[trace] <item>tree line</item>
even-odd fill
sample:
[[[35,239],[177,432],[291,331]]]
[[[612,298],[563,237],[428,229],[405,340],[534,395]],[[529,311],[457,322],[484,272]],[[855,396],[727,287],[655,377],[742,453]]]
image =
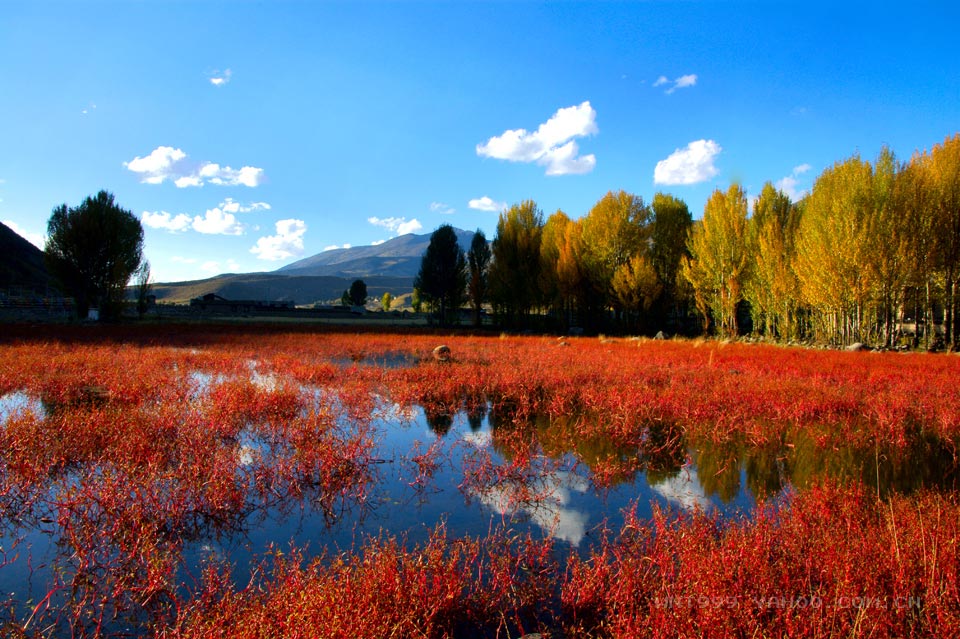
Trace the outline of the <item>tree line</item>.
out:
[[[605,194],[586,215],[574,220],[560,209],[547,218],[532,199],[515,204],[500,214],[492,243],[478,230],[467,253],[458,247],[453,229],[445,224],[435,231],[415,282],[415,296],[435,310],[445,322],[468,301],[478,326],[482,307],[490,306],[502,328],[525,329],[691,333],[708,332],[728,336],[751,333],[779,340],[812,340],[840,344],[862,341],[891,346],[899,342],[907,325],[916,345],[959,345],[957,283],[960,278],[960,133],[902,163],[887,147],[871,162],[856,154],[825,169],[815,180],[810,193],[796,202],[768,181],[751,207],[745,190],[738,184],[712,192],[700,220],[694,221],[686,204],[672,195],[657,193],[648,205],[641,197],[621,190]]]

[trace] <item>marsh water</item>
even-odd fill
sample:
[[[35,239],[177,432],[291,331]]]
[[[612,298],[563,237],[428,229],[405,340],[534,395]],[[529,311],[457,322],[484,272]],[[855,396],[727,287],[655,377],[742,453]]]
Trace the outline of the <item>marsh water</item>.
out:
[[[553,540],[556,554],[588,553],[605,529],[618,530],[628,508],[647,518],[655,507],[675,513],[698,510],[724,517],[749,517],[757,500],[788,499],[791,492],[828,478],[861,481],[882,496],[894,492],[910,492],[923,487],[956,488],[957,472],[951,447],[932,439],[919,438],[906,450],[825,446],[804,437],[802,428],[783,441],[760,447],[743,442],[712,443],[685,439],[682,427],[673,426],[655,450],[619,447],[603,439],[580,436],[582,420],[603,419],[602,415],[573,415],[559,418],[536,414],[521,423],[483,403],[468,412],[449,413],[399,407],[381,399],[374,420],[364,423],[374,443],[363,469],[362,489],[329,501],[306,489],[294,498],[263,501],[226,526],[200,525],[182,540],[179,572],[184,584],[194,583],[203,566],[212,561],[232,564],[236,581],[243,583],[254,563],[272,549],[305,548],[308,554],[348,552],[370,537],[395,536],[412,545],[423,541],[441,524],[450,536],[482,536],[499,529]],[[42,513],[25,516],[8,505],[0,533],[0,587],[21,618],[29,615],[71,564],[53,516]],[[251,429],[234,443],[243,466],[269,462],[272,447]],[[49,408],[23,391],[0,396],[0,421],[26,410],[43,417]],[[218,379],[192,373],[199,398]],[[303,389],[322,402],[323,389]],[[346,430],[353,425],[346,419],[339,425]],[[269,376],[257,382],[270,385]]]

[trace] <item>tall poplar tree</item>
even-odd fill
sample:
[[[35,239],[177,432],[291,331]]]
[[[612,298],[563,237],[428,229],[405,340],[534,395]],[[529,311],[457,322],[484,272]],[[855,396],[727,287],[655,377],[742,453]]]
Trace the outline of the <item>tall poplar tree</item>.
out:
[[[869,247],[866,221],[873,210],[873,178],[871,165],[856,155],[827,169],[816,179],[798,228],[795,270],[804,302],[812,308],[818,321],[818,330],[823,337],[845,343],[862,339],[862,329],[871,291],[871,273],[867,263]]]
[[[583,261],[590,279],[604,305],[619,306],[619,299],[613,288],[613,277],[617,269],[627,264],[637,255],[646,255],[652,217],[651,211],[640,197],[621,190],[615,193],[611,191],[601,198],[581,221],[585,253]]]
[[[798,284],[792,268],[793,240],[796,224],[795,210],[788,196],[767,181],[756,202],[749,224],[748,242],[752,263],[751,275],[744,289],[745,297],[750,304],[755,331],[761,330],[769,337],[795,336],[795,318],[797,310]]]
[[[567,227],[573,222],[562,210],[558,210],[547,219],[544,225],[541,238],[540,265],[540,288],[542,300],[545,307],[566,326],[569,326],[571,308],[568,297],[563,294],[560,284],[559,275],[559,265],[560,255],[565,239]]]
[[[544,222],[542,213],[534,201],[528,200],[514,205],[499,215],[496,234],[492,244],[492,260],[489,273],[490,299],[507,325],[516,325],[525,322],[530,311],[540,300],[539,280],[541,239]]]
[[[668,194],[656,193],[651,204],[653,215],[650,245],[650,261],[664,287],[657,306],[657,313],[661,322],[666,321],[668,314],[677,316],[684,314],[687,305],[681,293],[682,287],[678,279],[682,257],[688,256],[687,241],[693,221],[688,206],[684,201]]]
[[[704,317],[711,317],[720,331],[725,334],[736,335],[738,330],[737,307],[742,300],[744,285],[748,275],[749,262],[746,246],[747,224],[747,202],[744,190],[737,184],[732,184],[726,192],[716,189],[706,204],[702,221],[693,227],[688,242],[689,257],[682,258],[682,273],[692,287],[697,308]]]
[[[931,206],[934,217],[935,252],[938,268],[944,280],[944,326],[946,343],[956,345],[960,344],[957,328],[958,316],[958,280],[960,276],[960,134],[956,134],[932,148],[927,165],[929,173],[929,185],[932,195]]]
[[[474,315],[474,325],[479,327],[482,321],[481,314],[482,305],[486,302],[488,295],[488,272],[492,254],[489,244],[483,231],[479,229],[474,233],[471,242],[471,246],[467,254],[469,277],[467,286],[469,298],[473,307]]]

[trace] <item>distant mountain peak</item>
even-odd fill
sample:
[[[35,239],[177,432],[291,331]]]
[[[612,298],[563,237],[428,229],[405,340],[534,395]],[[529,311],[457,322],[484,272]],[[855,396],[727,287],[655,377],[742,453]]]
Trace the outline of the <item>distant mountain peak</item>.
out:
[[[372,277],[415,277],[419,270],[422,257],[428,247],[432,232],[425,234],[407,234],[396,237],[380,244],[333,249],[302,259],[281,268],[274,272],[284,275],[317,276],[330,276],[362,279]],[[465,252],[469,249],[474,232],[455,228],[458,241]]]

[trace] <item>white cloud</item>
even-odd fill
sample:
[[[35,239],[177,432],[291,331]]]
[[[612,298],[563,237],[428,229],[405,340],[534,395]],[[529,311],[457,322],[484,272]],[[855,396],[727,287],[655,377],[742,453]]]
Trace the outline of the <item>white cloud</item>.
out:
[[[43,250],[45,243],[45,236],[41,234],[27,231],[11,220],[3,220],[3,224],[35,246],[42,250]]]
[[[454,214],[456,210],[444,203],[438,202],[432,202],[430,205],[430,211],[436,213],[447,215]]]
[[[296,219],[286,219],[276,222],[276,235],[261,237],[250,251],[260,259],[273,261],[282,260],[301,255],[304,249],[303,238],[307,229],[306,223],[302,220]]]
[[[405,217],[391,217],[387,218],[371,217],[367,219],[370,224],[388,229],[398,235],[403,235],[415,232],[423,228],[421,223],[415,218],[408,221]]]
[[[689,143],[685,149],[677,149],[667,158],[658,162],[655,168],[654,180],[656,184],[673,185],[689,185],[705,181],[717,175],[719,171],[714,165],[714,159],[723,150],[715,141],[702,139]]]
[[[790,197],[791,201],[797,202],[803,198],[807,193],[807,189],[803,189],[799,188],[799,176],[811,170],[811,165],[805,163],[793,168],[791,175],[787,176],[776,182],[775,187]]]
[[[596,163],[594,154],[578,157],[579,149],[574,139],[595,134],[599,131],[595,123],[596,115],[588,100],[579,105],[560,109],[546,122],[540,125],[537,131],[531,133],[524,129],[507,130],[500,136],[491,137],[487,142],[476,146],[476,151],[479,156],[518,162],[533,162],[546,167],[546,175],[584,174],[592,171]]]
[[[378,246],[385,243],[388,240],[377,240],[371,243],[372,246]],[[349,245],[347,245],[347,248],[349,248]]]
[[[402,224],[397,227],[396,232],[398,236],[413,233],[422,229],[423,227],[421,223],[417,219],[413,219],[408,222]]]
[[[223,86],[229,82],[231,78],[232,74],[231,70],[228,68],[222,72],[216,71],[213,73],[209,79],[209,82],[213,85],[218,87]]]
[[[207,183],[223,186],[239,186],[255,187],[263,183],[264,177],[263,168],[244,166],[238,169],[209,162],[202,163],[199,167],[187,161],[187,154],[181,149],[161,145],[145,157],[136,157],[129,162],[125,162],[124,166],[129,170],[140,175],[141,183],[158,184],[170,180],[179,188],[200,187]]]
[[[468,202],[469,209],[492,212],[500,212],[506,209],[506,202],[502,202],[496,201],[486,195],[480,198],[472,199]]]
[[[206,211],[204,215],[191,217],[185,214],[172,215],[166,211],[154,212],[144,211],[141,216],[142,223],[148,227],[165,230],[175,233],[191,229],[204,234],[241,235],[245,233],[247,227],[239,221],[235,214],[270,209],[270,205],[265,202],[255,202],[244,205],[230,198],[226,198],[218,206]]]
[[[219,207],[215,207],[206,211],[204,215],[194,217],[192,224],[192,228],[196,231],[203,234],[236,235],[242,235],[245,231],[244,225],[239,222],[235,215]]]
[[[174,183],[177,188],[198,187],[204,186],[202,180],[199,176],[193,175],[187,176],[180,177],[174,180]]]
[[[690,87],[695,86],[698,78],[697,74],[689,74],[681,76],[675,80],[675,83],[673,89],[677,89]]]
[[[654,87],[667,86],[668,88],[664,92],[669,95],[673,93],[678,89],[691,87],[696,85],[698,77],[696,74],[687,74],[670,81],[666,76],[660,76],[653,84]]]
[[[179,214],[174,216],[165,211],[155,212],[144,211],[141,215],[141,222],[147,227],[165,230],[176,233],[185,231],[192,226],[193,218],[185,214]]]
[[[232,169],[230,166],[224,167],[214,163],[205,163],[200,169],[199,175],[204,178],[210,183],[217,185],[234,186],[241,185],[249,187],[255,187],[262,183],[263,179],[263,169],[249,166],[245,166],[238,170]]]
[[[348,243],[341,246],[339,245],[331,245],[323,248],[324,253],[326,251],[343,249],[347,249],[351,248],[351,244]]]
[[[159,146],[148,155],[144,157],[135,157],[132,161],[123,163],[125,167],[132,171],[141,175],[141,182],[152,184],[159,184],[168,179],[176,179],[176,168],[187,156],[181,149],[165,146]]]
[[[243,205],[230,198],[225,198],[223,202],[220,204],[220,208],[225,211],[231,213],[244,213],[262,210],[270,210],[271,206],[265,202],[253,202],[247,205]]]

